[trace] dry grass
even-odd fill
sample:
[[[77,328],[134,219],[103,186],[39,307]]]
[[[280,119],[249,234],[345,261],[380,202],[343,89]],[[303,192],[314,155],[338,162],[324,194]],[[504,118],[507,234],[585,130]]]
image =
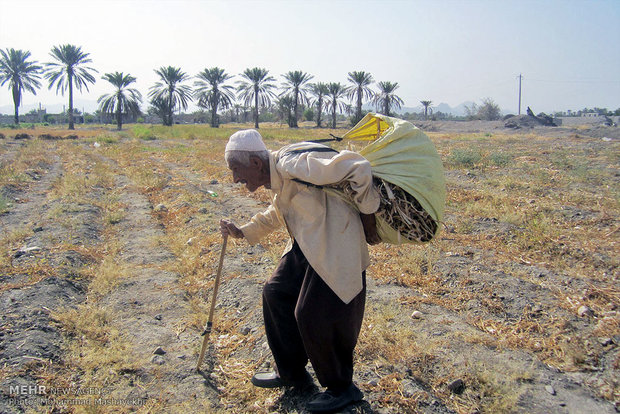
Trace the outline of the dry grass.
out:
[[[115,171],[94,153],[91,148],[78,145],[73,141],[61,141],[56,143],[60,148],[63,173],[53,185],[47,200],[56,206],[47,212],[48,218],[61,225],[66,233],[62,239],[71,238],[83,219],[72,217],[73,212],[80,212],[83,205],[92,206],[100,215],[96,219],[103,231],[99,242],[93,240],[91,245],[70,245],[64,240],[53,240],[55,245],[50,252],[74,250],[91,263],[80,270],[81,277],[88,282],[87,301],[75,307],[58,310],[51,315],[66,337],[66,356],[63,363],[55,365],[53,374],[45,382],[57,387],[67,384],[83,389],[91,387],[111,391],[110,397],[123,398],[123,388],[128,386],[130,379],[125,373],[135,371],[138,367],[130,352],[130,344],[116,326],[114,322],[116,315],[99,301],[113,290],[126,277],[130,270],[119,255],[120,249],[114,225],[122,219],[124,212],[124,204],[120,203],[114,180]],[[69,400],[80,396],[66,395],[67,400],[55,399],[59,409],[74,412],[89,412],[88,408],[73,404]]]
[[[542,361],[568,371],[587,371],[597,364],[602,351],[593,338],[620,335],[620,321],[611,308],[620,304],[617,244],[620,240],[620,190],[615,175],[620,156],[617,144],[605,152],[591,149],[596,140],[582,142],[531,135],[429,133],[445,163],[448,189],[447,214],[439,239],[424,246],[380,246],[372,248],[373,263],[368,273],[379,284],[394,284],[410,288],[416,293],[390,305],[368,306],[356,356],[358,366],[373,367],[378,376],[377,386],[364,385],[366,391],[380,393],[378,406],[403,412],[415,410],[418,403],[428,398],[422,393],[404,398],[402,384],[408,374],[388,367],[407,366],[416,380],[431,388],[448,407],[460,413],[479,412],[500,413],[514,410],[521,390],[513,386],[530,382],[532,374],[508,367],[504,377],[493,367],[479,362],[455,371],[443,341],[459,341],[475,346],[528,351]],[[122,356],[126,341],[110,322],[114,316],[98,306],[96,299],[115,287],[125,266],[117,256],[115,224],[123,220],[126,206],[119,202],[113,175],[126,174],[153,205],[164,203],[168,209],[155,215],[166,231],[163,237],[152,242],[166,246],[179,258],[173,265],[191,308],[184,322],[198,333],[205,322],[221,239],[217,231],[220,203],[234,197],[253,199],[260,208],[270,202],[268,191],[251,194],[239,187],[212,200],[195,188],[208,188],[210,182],[231,183],[222,155],[226,139],[233,131],[250,125],[214,129],[195,126],[145,127],[154,139],[140,139],[141,130],[88,132],[89,140],[103,144],[97,151],[119,164],[116,171],[98,161],[91,147],[76,146],[72,141],[62,141],[67,173],[55,186],[51,198],[78,202],[87,198],[93,189],[104,188],[106,196],[96,202],[103,215],[104,240],[94,255],[96,263],[91,274],[92,302],[57,316],[71,338],[75,369],[85,373],[91,385],[103,381],[122,384],[120,372],[133,364]],[[239,337],[236,317],[218,309],[214,344],[218,362],[213,371],[213,379],[220,387],[220,402],[226,412],[269,411],[279,393],[255,389],[247,381],[263,361],[248,358],[248,349],[260,348],[262,331]],[[504,304],[493,296],[493,288],[471,289],[477,279],[476,270],[445,267],[449,257],[459,254],[525,282],[544,287],[551,292],[536,318],[526,306],[517,317],[503,318]],[[409,325],[397,323],[397,313],[423,305],[437,306],[461,316],[473,329],[437,342],[427,341]],[[293,130],[275,125],[261,124],[261,133],[270,149],[295,141],[325,137],[327,130],[305,129]],[[286,240],[285,233],[275,233],[262,242],[267,255],[247,258],[249,264],[267,258],[263,265],[272,266],[278,261]],[[28,183],[25,171],[35,165],[25,158],[0,174],[0,185]],[[587,335],[576,332],[574,316],[580,305],[588,305],[597,313],[597,323]],[[586,290],[559,284],[549,287],[546,281],[522,269],[532,267],[587,284]],[[29,234],[24,229],[0,240],[0,263]],[[469,386],[459,397],[445,391],[446,383],[455,376],[462,377]],[[611,382],[599,394],[610,400],[619,398],[619,384]],[[242,241],[230,240],[229,254],[234,255],[245,247]],[[112,374],[98,373],[93,367],[103,363],[113,366]],[[474,314],[464,305],[472,301],[481,304]],[[46,145],[34,140],[29,155]],[[208,411],[213,409],[205,399],[197,401]],[[209,214],[197,214],[200,207],[208,207]],[[450,273],[458,274],[453,281],[446,280]],[[345,130],[331,131],[340,136]],[[230,277],[248,277],[231,273]]]
[[[467,280],[463,279],[455,286],[446,286],[435,264],[447,252],[461,250],[463,245],[494,252],[491,264],[516,261],[535,264],[576,277],[605,281],[605,295],[587,300],[588,304],[598,309],[617,299],[618,291],[595,262],[589,261],[587,253],[581,254],[578,267],[566,259],[567,254],[574,256],[577,250],[593,253],[600,250],[600,244],[594,236],[598,226],[617,219],[617,188],[598,193],[583,192],[584,186],[604,183],[609,175],[603,163],[614,160],[600,160],[600,155],[571,153],[571,158],[582,157],[580,162],[556,155],[550,162],[551,151],[545,149],[553,140],[535,136],[432,136],[445,159],[447,170],[472,171],[474,187],[463,187],[461,181],[448,183],[448,211],[452,217],[445,223],[457,233],[444,232],[439,240],[429,245],[417,247],[382,246],[373,249],[374,262],[369,274],[380,281],[412,287],[423,296],[416,302],[434,304],[460,312],[468,300],[479,300],[488,312],[501,312],[501,303],[491,299],[488,291],[477,292],[469,289]],[[493,336],[495,341],[489,342],[488,336],[481,336],[473,342],[511,348],[526,349],[537,354],[543,361],[571,369],[579,369],[589,362],[576,351],[585,344],[566,330],[566,321],[558,317],[545,318],[545,331],[525,313],[518,321],[479,317],[471,320],[472,325]],[[142,159],[159,176],[172,176],[165,185],[146,181],[141,185],[154,204],[163,201],[172,206],[185,184],[165,163],[186,166],[199,176],[222,181],[229,180],[225,166],[220,157],[227,134],[218,132],[216,139],[206,140],[198,135],[191,142],[191,153],[182,145],[168,143],[160,147],[139,147],[134,152],[139,166]],[[166,242],[180,258],[184,286],[190,295],[198,296],[211,288],[212,279],[203,277],[215,271],[204,267],[215,260],[219,236],[196,234],[196,228],[189,229],[184,222],[193,212],[190,206],[184,210],[173,208],[160,217],[168,230]],[[441,381],[424,368],[433,358],[432,349],[418,350],[407,328],[393,326],[387,309],[368,312],[365,324],[374,328],[363,332],[358,349],[358,358],[364,363],[376,360],[379,354],[390,365],[412,358],[419,368],[418,377],[441,390]],[[509,412],[514,405],[516,393],[507,393],[506,385],[488,368],[469,371],[470,392],[459,401],[454,398],[452,407],[463,413],[475,408],[485,412]],[[221,374],[224,382],[234,381],[238,401],[270,401],[271,395],[258,396],[246,383],[253,366],[250,361],[227,358]],[[412,409],[403,402],[398,379],[387,375],[379,384],[386,396],[381,405]],[[520,229],[513,234],[481,235],[474,232],[479,219],[491,217]],[[596,215],[578,228],[558,209],[558,205],[591,206]],[[300,139],[281,130],[261,130],[269,145],[280,145]],[[282,235],[276,233],[265,241],[271,263],[276,263],[283,247]],[[196,300],[194,326],[201,327],[206,309],[204,297]],[[265,206],[270,200],[267,192],[250,193],[240,188],[237,195],[252,198]],[[461,158],[467,149],[474,154],[474,161],[463,164]],[[618,326],[608,322],[599,328],[610,335]],[[557,291],[556,300],[563,303],[567,291]],[[618,238],[612,227],[605,232],[607,238]],[[194,246],[185,245],[189,235],[198,239]],[[601,167],[587,170],[582,167],[593,162]],[[215,227],[218,216],[205,226]]]
[[[462,394],[450,395],[446,392],[439,391],[440,395],[450,400],[457,412],[462,413],[481,412],[479,413],[498,414],[511,413],[515,411],[516,405],[523,392],[523,387],[515,387],[515,382],[515,378],[509,378],[497,374],[496,367],[491,367],[481,364],[477,364],[469,367],[462,379],[468,386]],[[527,373],[517,378],[521,381],[530,377]],[[446,385],[440,382],[436,385]]]
[[[6,269],[12,266],[12,257],[15,251],[22,247],[24,241],[33,233],[31,228],[26,226],[10,229],[5,229],[3,224],[3,235],[0,239],[0,268]]]

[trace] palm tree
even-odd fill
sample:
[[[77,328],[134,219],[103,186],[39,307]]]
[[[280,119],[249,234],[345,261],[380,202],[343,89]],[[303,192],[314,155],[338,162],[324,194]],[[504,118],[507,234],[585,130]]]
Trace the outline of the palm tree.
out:
[[[167,102],[167,98],[159,97],[155,97],[150,100],[150,105],[148,109],[148,113],[156,116],[162,119],[163,125],[168,125],[168,116],[169,106]]]
[[[259,106],[269,106],[271,103],[271,98],[275,98],[275,93],[271,90],[276,87],[272,82],[276,80],[272,77],[268,75],[268,70],[256,67],[251,69],[246,69],[241,75],[245,80],[239,81],[237,89],[240,98],[243,99],[245,106],[251,106],[254,102],[254,116],[255,128],[259,129]]]
[[[167,109],[162,121],[165,126],[173,126],[173,114],[175,110],[180,109],[186,110],[192,94],[190,86],[182,85],[181,83],[188,80],[189,76],[179,68],[168,66],[155,70],[161,81],[150,88],[149,96],[151,99],[151,103],[155,102],[159,105],[166,103]]]
[[[7,48],[6,51],[0,49],[0,86],[4,86],[5,83],[9,82],[9,88],[12,92],[15,111],[14,119],[15,125],[19,124],[19,108],[22,96],[24,90],[31,92],[36,95],[36,88],[40,88],[39,75],[42,68],[35,63],[27,60],[31,55],[29,51],[16,50]]]
[[[354,112],[353,106],[349,103],[343,103],[343,108],[345,113],[349,116],[353,114]]]
[[[338,109],[342,110],[345,106],[341,99],[346,95],[346,89],[339,82],[337,83],[332,82],[327,85],[328,93],[327,98],[331,107],[332,117],[332,128],[335,129],[336,127],[336,113]]]
[[[424,100],[419,102],[424,106],[424,114],[425,120],[427,117],[429,108],[432,103],[432,101],[428,100]],[[432,114],[432,110],[431,108],[431,112]]]
[[[195,89],[194,95],[198,100],[198,106],[202,107],[206,109],[211,109],[211,127],[215,128],[219,127],[219,119],[217,113],[218,107],[225,109],[232,107],[235,98],[232,86],[223,84],[229,79],[233,77],[225,73],[224,69],[214,67],[209,69],[205,69],[197,75],[198,80],[194,83]]]
[[[310,93],[316,98],[317,112],[317,127],[321,128],[321,117],[323,108],[324,100],[328,93],[328,89],[327,84],[321,82],[317,83],[310,84]]]
[[[373,99],[374,93],[369,87],[373,82],[373,78],[370,73],[363,71],[355,71],[347,73],[349,74],[347,79],[352,85],[347,88],[347,95],[349,99],[356,102],[356,109],[355,116],[352,123],[355,124],[362,118],[362,105],[364,99],[368,100]]]
[[[69,44],[58,46],[54,46],[50,54],[57,62],[46,63],[47,68],[45,75],[49,82],[49,90],[56,83],[56,94],[60,90],[63,96],[67,88],[69,92],[69,129],[73,131],[74,127],[73,114],[73,87],[74,85],[80,92],[84,86],[88,92],[88,83],[94,84],[96,80],[90,71],[99,73],[94,68],[83,66],[93,61],[89,57],[89,53],[82,52],[81,47],[76,46]]]
[[[304,104],[308,102],[307,94],[308,90],[306,84],[314,77],[302,71],[290,71],[283,76],[286,82],[283,85],[283,94],[291,95],[293,107],[293,115],[289,123],[289,127],[298,128],[299,108],[299,103]]]
[[[98,100],[101,112],[111,115],[114,114],[117,122],[117,128],[120,132],[122,128],[122,115],[130,113],[136,115],[140,113],[140,105],[142,101],[142,97],[139,91],[128,86],[137,80],[136,78],[128,74],[124,74],[121,72],[114,73],[106,73],[102,78],[112,84],[115,88],[115,92],[111,94],[102,95]]]
[[[380,106],[382,111],[385,115],[390,116],[390,109],[393,107],[400,109],[404,103],[402,99],[395,94],[394,92],[399,86],[397,82],[391,83],[393,82],[386,81],[384,82],[378,82],[379,89],[379,93],[375,94],[374,102],[378,106]]]
[[[291,127],[293,116],[293,110],[294,104],[292,95],[285,95],[280,97],[276,103],[276,109],[278,113],[280,119],[286,119],[287,124]]]

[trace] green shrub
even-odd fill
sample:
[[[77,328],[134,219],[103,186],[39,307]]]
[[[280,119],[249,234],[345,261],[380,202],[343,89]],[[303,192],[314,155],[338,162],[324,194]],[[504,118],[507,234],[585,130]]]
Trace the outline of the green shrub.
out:
[[[105,135],[100,137],[99,136],[99,140],[104,143],[111,144],[115,144],[119,142],[118,138],[114,136]]]
[[[313,109],[312,108],[308,108],[304,111],[303,115],[306,121],[314,121],[315,117],[315,113]]]
[[[134,125],[132,129],[132,132],[135,138],[136,138],[144,140],[154,140],[157,138],[151,128],[148,127],[143,125]]]
[[[2,194],[0,194],[0,214],[2,214],[8,211],[11,205],[8,199]]]
[[[454,149],[451,153],[448,160],[450,164],[458,166],[472,167],[480,162],[482,158],[482,156],[478,150],[474,149]]]
[[[488,158],[490,163],[495,166],[504,167],[508,165],[512,159],[512,156],[508,154],[500,152],[496,153],[494,153],[490,154]]]

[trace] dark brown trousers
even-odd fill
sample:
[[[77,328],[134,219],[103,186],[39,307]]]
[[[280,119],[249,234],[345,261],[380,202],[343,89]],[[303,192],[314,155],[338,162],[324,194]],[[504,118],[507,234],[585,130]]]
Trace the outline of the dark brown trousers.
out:
[[[354,349],[357,342],[364,314],[366,289],[365,272],[363,274],[363,290],[347,305],[330,289],[310,265],[295,241],[291,251],[284,255],[274,273],[264,286],[263,293],[263,309],[267,339],[276,363],[278,373],[283,379],[292,380],[301,379],[309,359],[321,385],[336,390],[343,390],[352,383]]]

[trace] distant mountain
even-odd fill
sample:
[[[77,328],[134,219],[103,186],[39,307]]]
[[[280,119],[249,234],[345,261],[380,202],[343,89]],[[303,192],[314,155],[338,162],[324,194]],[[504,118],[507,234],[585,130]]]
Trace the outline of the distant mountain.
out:
[[[460,104],[455,107],[451,107],[448,103],[432,104],[430,106],[433,110],[434,113],[439,112],[446,114],[450,114],[456,116],[462,116],[466,115],[465,106],[470,105],[474,102],[467,101]],[[421,105],[414,107],[403,107],[397,112],[401,114],[408,112],[411,113],[419,113],[424,111],[424,107]]]
[[[74,99],[74,108],[81,112],[84,111],[88,113],[92,113],[97,110],[98,106],[96,100]],[[54,114],[61,113],[68,106],[67,103],[56,103],[49,105],[42,105],[42,109],[46,109],[48,114]],[[20,106],[19,111],[20,114],[26,114],[34,109],[39,109],[39,104],[29,104]],[[0,106],[0,114],[10,115],[14,114],[14,107],[12,103]]]

